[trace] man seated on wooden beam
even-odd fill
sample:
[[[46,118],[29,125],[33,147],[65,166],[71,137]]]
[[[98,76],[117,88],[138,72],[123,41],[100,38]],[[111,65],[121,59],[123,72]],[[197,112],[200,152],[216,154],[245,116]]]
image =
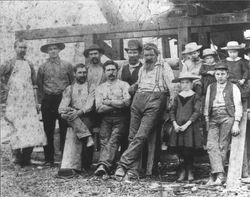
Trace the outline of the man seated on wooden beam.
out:
[[[82,158],[84,149],[83,145],[87,147],[93,146],[94,144],[91,133],[92,123],[88,114],[92,110],[94,103],[94,91],[91,92],[89,85],[87,81],[87,75],[88,71],[87,67],[83,64],[77,64],[74,69],[75,75],[75,83],[67,87],[63,93],[63,97],[58,110],[63,119],[67,120],[68,123],[71,128],[68,128],[67,133],[63,155],[62,163],[61,168],[58,173],[59,176],[68,177],[74,176],[78,172],[82,171]]]
[[[241,94],[239,88],[234,84],[228,81],[229,74],[227,64],[220,62],[215,66],[215,75],[216,81],[208,86],[205,103],[204,113],[208,129],[207,146],[210,161],[211,169],[211,175],[207,185],[220,185],[224,184],[225,180],[225,163],[230,142],[231,135],[236,136],[240,133],[239,124],[242,117],[243,110],[241,100]]]

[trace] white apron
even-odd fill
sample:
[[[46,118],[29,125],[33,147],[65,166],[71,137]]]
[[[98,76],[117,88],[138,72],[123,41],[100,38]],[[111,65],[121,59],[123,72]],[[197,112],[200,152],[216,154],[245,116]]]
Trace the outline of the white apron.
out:
[[[37,112],[36,107],[34,92],[31,79],[31,70],[29,65],[27,61],[23,60],[16,60],[16,62],[10,77],[8,84],[9,90],[7,99],[6,104],[6,111],[5,118],[10,125],[11,132],[10,141],[12,149],[16,149],[30,147],[39,146],[43,146],[47,144],[47,140],[43,128],[42,123],[39,121],[39,117]]]

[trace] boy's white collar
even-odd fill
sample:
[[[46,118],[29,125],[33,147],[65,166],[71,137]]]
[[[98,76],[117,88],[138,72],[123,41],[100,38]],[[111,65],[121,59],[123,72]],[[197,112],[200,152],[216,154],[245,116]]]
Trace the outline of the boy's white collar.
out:
[[[238,57],[234,59],[230,58],[232,57],[227,57],[226,60],[231,61],[237,61],[241,59],[241,57]]]
[[[188,90],[190,91],[182,91],[178,94],[183,97],[188,97],[193,95],[196,93],[192,90]]]

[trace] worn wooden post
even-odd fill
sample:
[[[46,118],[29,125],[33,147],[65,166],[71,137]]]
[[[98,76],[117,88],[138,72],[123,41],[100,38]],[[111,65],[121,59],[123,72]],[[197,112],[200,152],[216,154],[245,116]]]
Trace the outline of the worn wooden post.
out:
[[[228,172],[227,179],[227,186],[226,188],[231,190],[239,188],[241,184],[242,170],[243,162],[243,158],[245,146],[246,131],[247,119],[247,112],[244,112],[243,115],[242,119],[240,123],[240,133],[238,136],[234,137],[232,137],[231,148],[230,155]]]
[[[183,49],[184,45],[188,43],[190,38],[190,28],[186,27],[179,27],[178,30],[178,49],[179,57],[181,60],[182,54],[183,53],[181,53]]]

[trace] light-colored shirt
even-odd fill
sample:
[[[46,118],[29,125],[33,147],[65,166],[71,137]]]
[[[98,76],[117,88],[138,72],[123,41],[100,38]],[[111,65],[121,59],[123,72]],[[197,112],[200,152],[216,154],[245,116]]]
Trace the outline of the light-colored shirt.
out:
[[[64,61],[59,58],[55,59],[56,60],[49,58],[45,63],[40,66],[38,71],[37,78],[37,82],[38,88],[40,95],[46,94],[51,95],[57,95],[62,93],[68,85],[69,85],[73,82],[74,78],[73,68],[71,64]]]
[[[199,61],[194,62],[190,59],[188,59],[184,61],[183,60],[182,65],[183,65],[181,73],[182,72],[189,72],[193,74],[194,75],[199,75],[202,63],[202,62],[201,58]]]
[[[87,77],[88,83],[93,90],[94,91],[97,86],[106,81],[106,78],[104,74],[104,70],[102,64],[96,65],[89,64],[88,67],[88,75]]]
[[[111,82],[107,81],[103,83],[96,88],[95,95],[96,107],[97,111],[102,107],[107,105],[102,104],[105,99],[113,100],[116,100],[123,101],[124,105],[124,107],[128,107],[130,105],[130,101],[131,97],[128,91],[130,86],[129,85],[128,83],[118,79],[113,82],[109,83]]]
[[[72,86],[68,86],[63,93],[63,97],[58,110],[60,114],[65,108],[69,107],[69,106],[79,110],[80,109],[85,113],[90,112],[92,109],[94,102],[94,98],[93,94],[90,94],[88,90],[89,89],[88,86],[87,82],[86,82],[82,84],[74,83]]]
[[[139,76],[138,81],[138,92],[151,92],[153,91],[158,92],[166,90],[168,88],[170,92],[170,96],[171,98],[173,97],[174,99],[173,90],[173,86],[172,81],[174,78],[173,72],[168,64],[159,62],[157,62],[152,70],[147,71],[144,66],[140,68],[140,70],[138,76]],[[158,85],[160,86],[157,86],[157,74],[158,76],[159,83]],[[161,67],[160,72],[159,70],[158,72],[159,67]]]
[[[233,86],[233,99],[235,107],[235,120],[240,121],[242,116],[243,110],[241,99],[241,94],[239,89],[234,83]],[[225,103],[223,95],[223,91],[226,85],[226,83],[222,85],[217,83],[217,90],[214,102],[213,103],[213,107],[226,106],[225,105]],[[204,111],[204,116],[208,116],[209,114],[209,110],[210,94],[211,90],[210,89],[211,85],[209,85],[207,89],[205,104]],[[215,103],[215,106],[214,105]]]

